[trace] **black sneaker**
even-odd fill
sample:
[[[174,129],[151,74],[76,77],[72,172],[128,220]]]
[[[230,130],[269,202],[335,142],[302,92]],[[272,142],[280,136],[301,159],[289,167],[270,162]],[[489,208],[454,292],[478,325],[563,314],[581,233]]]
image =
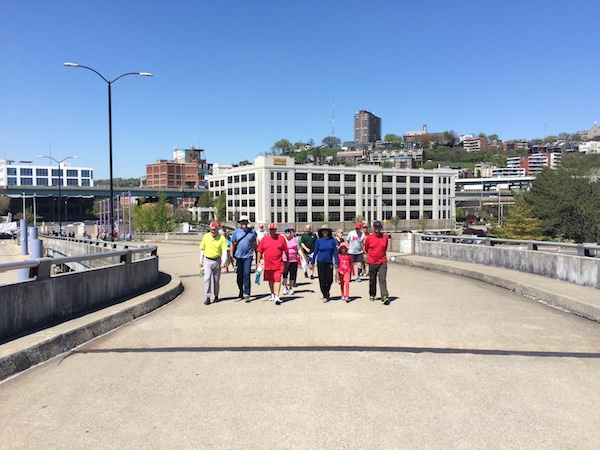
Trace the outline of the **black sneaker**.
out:
[[[215,303],[220,301],[218,296],[215,296],[214,301]]]
[[[310,278],[312,281],[314,279],[314,275],[311,275]]]
[[[204,303],[205,305],[209,305],[211,301],[210,302],[210,298],[207,298]]]
[[[388,296],[384,296],[382,300],[382,304],[385,305],[389,305],[389,298]]]
[[[251,301],[250,297],[249,295],[245,295],[247,296],[243,296],[245,297],[245,301],[246,303],[250,303]]]
[[[305,278],[308,278],[308,273],[306,270],[304,273]]]
[[[244,297],[243,290],[244,289],[239,289],[239,296],[238,296],[241,300]]]

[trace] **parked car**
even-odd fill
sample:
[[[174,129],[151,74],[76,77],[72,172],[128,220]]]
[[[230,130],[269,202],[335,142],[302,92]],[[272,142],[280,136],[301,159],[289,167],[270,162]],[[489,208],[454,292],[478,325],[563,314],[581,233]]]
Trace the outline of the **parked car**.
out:
[[[66,227],[77,227],[86,225],[82,222],[75,222],[71,224],[66,225],[68,226]]]
[[[8,232],[0,232],[0,239],[13,239],[13,234]]]

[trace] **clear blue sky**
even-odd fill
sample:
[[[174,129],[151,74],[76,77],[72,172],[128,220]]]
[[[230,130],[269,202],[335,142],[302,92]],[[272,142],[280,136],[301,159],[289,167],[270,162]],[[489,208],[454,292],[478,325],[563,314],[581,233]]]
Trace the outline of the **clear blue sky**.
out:
[[[344,141],[353,139],[353,114],[365,108],[382,118],[383,134],[418,130],[427,122],[429,131],[498,134],[501,139],[533,138],[590,128],[600,117],[600,2],[551,0],[453,1],[349,0],[333,1],[158,1],[3,0],[0,4],[0,159],[31,159],[51,151],[54,158],[79,155],[73,165],[94,167],[96,179],[108,177],[108,128],[107,85],[92,71],[63,67],[65,61],[92,67],[111,80],[126,72],[152,72],[153,78],[127,76],[112,85],[114,175],[126,178],[144,174],[146,164],[172,157],[173,148],[204,148],[210,163],[236,163],[267,151],[278,139],[319,143],[332,132],[332,109],[335,98],[335,135]]]

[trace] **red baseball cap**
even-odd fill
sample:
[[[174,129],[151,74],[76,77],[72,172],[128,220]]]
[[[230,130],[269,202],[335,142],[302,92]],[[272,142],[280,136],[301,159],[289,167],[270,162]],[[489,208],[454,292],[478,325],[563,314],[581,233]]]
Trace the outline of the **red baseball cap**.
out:
[[[216,222],[211,222],[209,226],[212,229],[217,229],[218,227],[218,223]]]
[[[276,223],[273,222],[269,224],[268,228],[269,230],[273,229],[277,229],[277,227]]]
[[[356,222],[355,224],[355,228],[357,228],[357,229],[362,227],[362,223],[360,222]]]
[[[220,223],[222,224],[219,226],[223,227],[227,225],[225,223]]]
[[[264,225],[262,224],[260,224],[259,228],[262,229],[264,229]]]

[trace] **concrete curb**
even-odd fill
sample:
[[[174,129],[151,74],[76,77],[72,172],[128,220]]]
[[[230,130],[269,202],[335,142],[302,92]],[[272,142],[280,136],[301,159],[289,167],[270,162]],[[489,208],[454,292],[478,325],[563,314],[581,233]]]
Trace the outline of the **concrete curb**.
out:
[[[600,305],[591,303],[572,296],[554,292],[543,288],[511,279],[504,276],[498,276],[489,274],[482,271],[472,270],[452,265],[450,260],[447,264],[436,262],[424,262],[402,257],[402,255],[398,255],[394,262],[397,263],[429,270],[434,270],[475,279],[484,282],[507,289],[521,295],[529,297],[549,305],[600,323]],[[580,289],[592,289],[577,285],[573,285],[573,291]]]
[[[172,274],[170,282],[161,288],[143,294],[134,298],[38,332],[0,345],[0,381],[4,380],[61,354],[69,351],[97,337],[109,332],[153,311],[175,299],[183,290],[183,285],[179,277]]]

